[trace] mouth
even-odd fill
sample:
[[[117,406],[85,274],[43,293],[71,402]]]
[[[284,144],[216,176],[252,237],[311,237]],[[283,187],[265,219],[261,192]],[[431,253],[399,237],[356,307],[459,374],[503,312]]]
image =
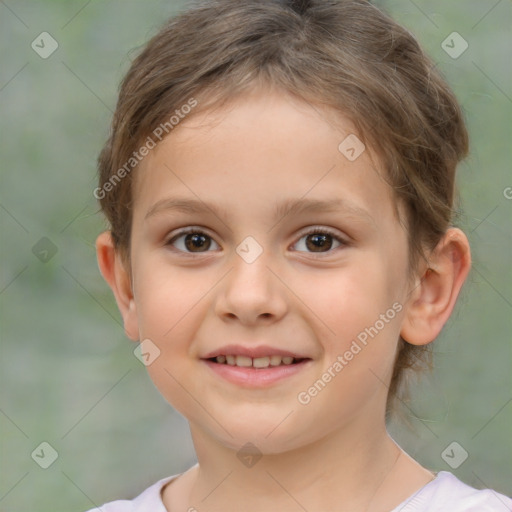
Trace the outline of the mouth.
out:
[[[310,358],[298,358],[291,356],[272,355],[270,356],[256,357],[252,358],[248,356],[231,354],[221,355],[205,359],[213,363],[224,365],[234,366],[244,368],[265,369],[298,364],[309,359]]]
[[[217,377],[244,388],[263,388],[293,376],[302,371],[313,362],[311,358],[289,352],[261,346],[248,348],[240,346],[232,346],[209,353],[201,359],[213,373]]]

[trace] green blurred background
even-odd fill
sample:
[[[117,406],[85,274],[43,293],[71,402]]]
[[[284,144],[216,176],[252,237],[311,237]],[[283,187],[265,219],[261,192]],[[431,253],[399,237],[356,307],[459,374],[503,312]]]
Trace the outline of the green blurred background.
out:
[[[147,376],[144,366],[133,356],[134,344],[125,338],[114,299],[98,272],[93,240],[105,226],[92,193],[96,179],[95,159],[107,135],[118,84],[138,49],[156,32],[165,19],[183,7],[186,1],[0,1],[0,36],[2,51],[0,74],[1,181],[0,188],[1,253],[0,296],[1,325],[0,430],[1,446],[0,511],[78,512],[120,497],[132,498],[160,478],[183,471],[196,462],[186,421],[162,399]],[[443,1],[384,0],[377,2],[417,36],[454,89],[466,113],[472,141],[471,157],[458,170],[463,212],[459,225],[467,232],[473,251],[473,269],[453,315],[436,343],[435,373],[415,387],[410,427],[396,421],[390,428],[395,438],[414,458],[433,470],[449,470],[474,487],[490,487],[512,495],[512,461],[511,310],[512,305],[511,248],[512,177],[510,173],[512,100],[510,62],[512,7],[510,0],[461,0]],[[440,454],[456,440],[470,455],[457,469],[450,468]],[[30,46],[41,32],[48,32],[58,43],[58,49],[44,60]],[[469,48],[455,60],[440,45],[455,30],[467,41]],[[49,442],[59,456],[47,470],[35,463],[40,442]]]

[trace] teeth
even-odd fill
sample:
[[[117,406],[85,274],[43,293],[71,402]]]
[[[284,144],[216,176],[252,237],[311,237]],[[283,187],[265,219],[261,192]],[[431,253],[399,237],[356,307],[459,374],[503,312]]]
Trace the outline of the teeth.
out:
[[[254,358],[252,362],[253,366],[256,368],[266,368],[269,366],[270,362],[270,358],[268,357],[263,357],[259,358]]]
[[[291,365],[295,359],[291,356],[283,356],[275,355],[256,358],[251,358],[246,356],[236,355],[220,355],[216,357],[216,362],[220,364],[227,364],[233,366],[246,367],[263,368],[276,367],[282,365]]]
[[[274,355],[270,357],[270,365],[273,366],[278,366],[281,364],[281,360],[282,360],[281,356],[275,355]]]
[[[248,367],[252,366],[252,360],[250,357],[244,356],[236,356],[236,365],[242,367]]]

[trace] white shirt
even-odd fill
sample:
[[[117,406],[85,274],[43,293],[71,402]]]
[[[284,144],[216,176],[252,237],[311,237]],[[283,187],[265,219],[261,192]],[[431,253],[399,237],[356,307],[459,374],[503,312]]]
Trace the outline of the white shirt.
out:
[[[512,499],[504,495],[489,489],[481,490],[474,489],[461,481],[450,472],[440,471],[435,478],[390,512],[512,512]],[[148,488],[133,500],[120,500],[108,503],[99,508],[92,509],[87,512],[168,512],[163,504],[160,493],[164,485],[181,475],[175,475],[160,480]]]

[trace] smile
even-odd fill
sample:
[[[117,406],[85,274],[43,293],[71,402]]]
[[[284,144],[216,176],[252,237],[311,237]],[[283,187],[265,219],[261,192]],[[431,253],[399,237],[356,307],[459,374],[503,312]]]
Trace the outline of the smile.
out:
[[[243,355],[233,355],[220,355],[207,359],[214,363],[245,368],[265,369],[271,367],[286,366],[301,363],[305,358],[295,358],[291,356],[287,356],[275,355],[251,358]]]
[[[269,349],[266,356],[261,350],[248,350],[241,349],[208,354],[209,357],[200,359],[207,367],[213,377],[246,389],[264,389],[276,384],[283,382],[302,372],[314,362],[312,358],[298,357],[288,354],[276,354]],[[240,354],[239,351],[245,351],[247,354]],[[246,352],[254,352],[250,355]]]

